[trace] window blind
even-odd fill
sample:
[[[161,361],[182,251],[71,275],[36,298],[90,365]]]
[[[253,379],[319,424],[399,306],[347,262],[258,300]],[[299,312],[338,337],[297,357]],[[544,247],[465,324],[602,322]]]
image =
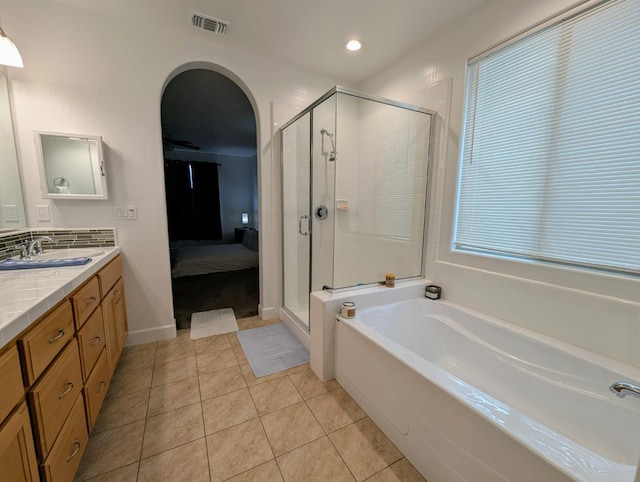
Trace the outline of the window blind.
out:
[[[602,3],[588,10],[538,31],[488,55],[471,61],[468,66],[467,97],[454,248],[504,256],[512,256],[620,271],[640,272],[640,0],[616,0]]]

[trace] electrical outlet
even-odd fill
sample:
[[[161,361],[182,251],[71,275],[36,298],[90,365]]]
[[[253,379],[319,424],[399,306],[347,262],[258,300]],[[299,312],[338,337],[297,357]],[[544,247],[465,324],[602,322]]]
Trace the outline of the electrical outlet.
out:
[[[4,218],[5,222],[18,222],[19,218],[18,209],[16,205],[5,205],[4,207],[3,205]]]
[[[49,221],[51,220],[50,215],[50,210],[48,205],[36,205],[37,220],[40,221]]]

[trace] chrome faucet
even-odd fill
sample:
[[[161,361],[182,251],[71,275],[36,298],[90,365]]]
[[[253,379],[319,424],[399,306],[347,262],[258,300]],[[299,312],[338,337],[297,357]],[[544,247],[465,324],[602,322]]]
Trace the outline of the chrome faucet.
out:
[[[28,244],[25,242],[22,243],[14,246],[15,251],[17,251],[20,253],[19,256],[21,260],[27,259],[29,258],[28,249]]]
[[[45,241],[52,243],[57,243],[54,239],[48,236],[43,236],[35,239],[29,244],[28,251],[28,256],[30,256],[42,254],[43,250],[42,246],[42,242]]]
[[[609,387],[611,392],[615,393],[618,397],[622,398],[627,395],[631,395],[640,398],[640,386],[634,385],[630,383],[624,382],[617,382]]]

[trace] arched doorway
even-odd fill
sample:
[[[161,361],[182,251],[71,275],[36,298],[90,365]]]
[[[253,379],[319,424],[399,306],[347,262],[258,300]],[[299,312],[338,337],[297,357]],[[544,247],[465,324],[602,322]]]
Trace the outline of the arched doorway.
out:
[[[189,328],[192,313],[228,308],[232,309],[237,319],[257,315],[259,299],[258,232],[258,195],[256,118],[250,100],[238,84],[222,73],[206,68],[183,69],[167,82],[162,98],[161,111],[167,214],[172,270],[172,284],[174,312],[178,329]]]

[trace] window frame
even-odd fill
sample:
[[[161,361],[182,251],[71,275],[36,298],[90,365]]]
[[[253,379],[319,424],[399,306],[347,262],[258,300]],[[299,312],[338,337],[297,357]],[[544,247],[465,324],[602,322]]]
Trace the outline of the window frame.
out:
[[[458,222],[465,156],[465,142],[469,109],[476,109],[475,102],[469,102],[469,92],[476,86],[471,82],[472,72],[470,65],[499,51],[550,26],[560,25],[559,35],[563,37],[568,34],[562,27],[563,22],[611,0],[588,0],[566,9],[553,16],[548,17],[537,24],[518,33],[490,48],[468,59],[465,68],[465,86],[462,98],[463,104],[456,170],[456,177],[454,203],[450,220],[449,256],[444,255],[442,248],[436,260],[451,260],[458,258],[465,261],[459,264],[484,266],[488,264],[503,265],[497,270],[508,272],[513,269],[517,272],[521,271],[523,265],[527,272],[539,267],[543,270],[565,271],[602,275],[608,278],[611,276],[637,279],[640,273],[634,266],[627,269],[603,265],[597,262],[591,263],[577,262],[540,256],[504,251],[487,249],[482,247],[474,248],[469,245],[460,248],[457,238]],[[553,89],[554,104],[558,104],[558,92],[563,90],[563,86],[556,82]],[[558,76],[560,69],[555,71],[554,76]],[[441,232],[441,248],[444,240]],[[564,61],[571,61],[566,57]],[[444,223],[440,228],[445,228]],[[539,276],[541,280],[545,277]]]

